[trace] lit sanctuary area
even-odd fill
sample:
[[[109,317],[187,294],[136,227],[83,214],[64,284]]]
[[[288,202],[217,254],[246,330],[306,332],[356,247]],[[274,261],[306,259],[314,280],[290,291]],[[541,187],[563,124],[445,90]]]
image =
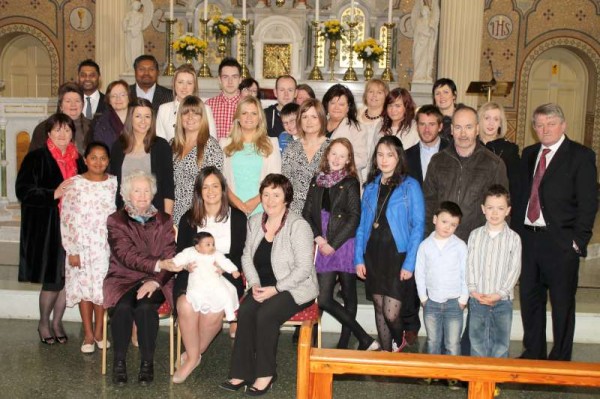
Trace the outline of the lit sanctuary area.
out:
[[[222,398],[265,395],[274,398],[478,398],[587,399],[600,398],[600,228],[597,188],[600,145],[600,0],[0,0],[0,335],[0,398],[120,397]],[[290,303],[304,280],[315,280],[310,305],[282,323],[275,372],[252,374],[256,381],[236,377],[237,346],[245,326],[226,317],[196,320],[200,345],[187,345],[175,310],[183,297],[162,301],[155,353],[148,364],[147,344],[134,327],[120,363],[116,360],[115,313],[102,311],[102,300],[56,299],[49,309],[43,292],[63,292],[31,280],[22,269],[31,251],[47,251],[49,235],[37,234],[44,229],[56,231],[64,287],[66,268],[85,262],[65,242],[64,198],[65,154],[52,153],[55,115],[66,116],[87,138],[68,146],[80,156],[71,165],[71,178],[90,166],[83,149],[108,125],[117,134],[107,145],[113,155],[103,168],[118,175],[111,192],[110,210],[132,205],[120,192],[124,185],[120,170],[143,164],[156,177],[161,204],[149,218],[135,214],[143,229],[163,211],[185,221],[188,214],[205,218],[190,235],[220,221],[218,216],[188,212],[207,188],[193,185],[207,161],[211,142],[220,153],[213,166],[229,185],[227,229],[233,229],[239,212],[244,232],[241,239],[228,231],[226,258],[239,246],[239,262],[255,262],[263,243],[271,244],[269,266],[274,279],[273,296],[289,293]],[[295,200],[309,198],[322,173],[329,177],[333,161],[318,162],[329,142],[310,149],[302,117],[323,108],[322,136],[338,141],[333,102],[345,100],[342,121],[356,119],[357,135],[341,135],[350,145],[357,183],[355,216],[341,212],[336,217],[353,227],[348,259],[357,301],[346,298],[341,276],[331,280],[333,298],[365,335],[352,331],[327,309],[318,309],[324,284],[318,260],[342,251],[315,232],[310,276],[296,279],[293,286],[281,292],[274,264],[278,233],[287,233],[294,202],[269,242],[269,206],[258,191],[243,202],[232,181],[263,177],[272,157],[262,156],[256,175],[232,172],[247,149],[248,141],[231,144],[235,134],[245,135],[244,95],[255,95],[269,144],[279,164],[268,171],[285,174],[294,188]],[[441,355],[431,350],[424,306],[434,300],[418,291],[417,247],[437,237],[434,212],[443,200],[460,203],[462,221],[480,217],[468,232],[491,225],[483,203],[489,195],[508,199],[507,223],[519,241],[518,263],[521,275],[487,309],[491,315],[497,301],[511,302],[504,332],[511,345],[501,354],[474,355],[469,340],[473,301],[479,301],[475,283],[468,285],[458,357],[441,341]],[[401,185],[387,192],[378,139],[390,136],[398,142],[406,176],[419,192],[419,222],[409,192],[393,204],[406,208],[406,231],[420,222],[418,243],[413,246],[412,271],[399,266],[402,284],[411,279],[414,290],[393,301],[404,310],[412,300],[413,322],[403,312],[399,338],[378,301],[368,282],[374,235],[381,223],[389,234],[388,246],[398,245],[393,264],[409,259],[409,243],[399,244],[399,230],[380,220],[387,201]],[[157,162],[144,141],[144,160],[136,163],[127,158],[135,143],[135,109],[152,110],[152,126],[169,154]],[[62,173],[52,190],[35,186],[42,166],[26,158],[39,148],[48,148]],[[202,118],[206,137],[185,145],[187,120],[181,104],[192,104],[189,94],[197,96]],[[452,152],[452,163],[441,164],[439,153],[424,161],[427,130],[417,111],[434,108],[436,152]],[[318,213],[318,224],[308,222],[313,232],[333,226],[333,189],[328,185],[323,206],[314,212],[300,207],[298,220]],[[90,221],[83,230],[101,233],[112,277],[121,282],[112,269],[117,257],[110,222]],[[151,263],[131,268],[155,276],[184,269],[152,252]],[[192,151],[199,157],[193,179],[183,182],[176,165]],[[504,178],[486,166],[468,166],[468,160],[480,148],[499,165]],[[63,300],[64,317],[49,332],[39,328],[44,309],[56,315]],[[172,259],[176,244],[170,230],[156,243],[144,243],[150,253],[163,244]],[[478,180],[508,186],[499,195],[476,191]],[[83,94],[74,118],[63,99],[75,93]],[[486,106],[499,113],[493,133],[486,133]],[[193,76],[191,92],[180,96],[177,76]],[[420,180],[410,172],[409,146],[415,146]],[[252,225],[266,233],[258,249],[252,246]],[[300,234],[295,230],[285,259],[295,257]],[[196,369],[183,373],[188,354],[198,352]],[[178,210],[178,193],[194,191],[185,207]],[[170,278],[151,287],[149,298],[174,281]],[[312,108],[302,107],[301,92],[318,100]],[[293,81],[295,85],[289,100],[278,86]],[[171,194],[166,196],[161,176],[170,172]],[[121,249],[126,259],[139,255],[133,244]],[[301,141],[299,161],[285,151]],[[458,234],[467,222],[449,235],[471,245],[471,239]],[[473,118],[463,125],[451,118],[462,113]],[[267,216],[253,225],[251,216],[264,209]],[[288,134],[287,123],[293,123],[303,134]],[[227,78],[243,85],[229,93]],[[559,104],[550,111],[537,112],[542,104]],[[493,346],[496,337],[491,333],[480,339]],[[511,165],[505,156],[510,148],[517,160]],[[303,193],[294,181],[307,177]],[[32,170],[30,180],[23,176],[21,165]],[[138,288],[143,292],[149,280],[140,277]],[[123,163],[113,167],[116,147]],[[481,328],[495,332],[489,317]],[[391,109],[400,106],[399,126]],[[486,280],[510,280],[500,273]],[[388,349],[382,328],[392,335]],[[171,222],[181,239],[181,223]],[[52,210],[45,211],[42,199],[52,203]],[[89,208],[102,201],[91,195]],[[296,101],[299,105],[287,114],[286,107]],[[118,375],[127,361],[128,376]],[[476,132],[471,138],[460,136],[466,130]],[[46,238],[33,246],[31,236]],[[531,355],[531,346],[537,347],[542,355]],[[256,335],[271,336],[258,326]],[[573,150],[559,152],[564,142]],[[559,142],[547,139],[558,131]],[[432,165],[438,166],[435,187]],[[209,329],[215,340],[201,335]],[[368,174],[373,165],[381,174]],[[121,137],[127,129],[134,139]],[[487,144],[500,140],[502,148]],[[374,220],[362,221],[370,211]],[[49,224],[35,224],[48,216]],[[362,264],[367,278],[359,278]],[[126,322],[140,323],[133,315]]]

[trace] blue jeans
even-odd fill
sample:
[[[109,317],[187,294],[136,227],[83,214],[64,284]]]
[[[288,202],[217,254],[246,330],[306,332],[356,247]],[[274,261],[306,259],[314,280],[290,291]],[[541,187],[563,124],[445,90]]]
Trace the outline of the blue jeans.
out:
[[[471,356],[486,357],[504,358],[508,357],[513,311],[512,300],[500,300],[494,306],[490,306],[481,304],[475,299],[471,298],[469,302],[470,322],[469,333],[471,344]]]
[[[424,307],[424,322],[427,334],[428,353],[433,354],[442,354],[442,339],[446,354],[455,355],[460,355],[460,339],[463,326],[463,309],[460,308],[457,298],[448,300],[444,303],[439,303],[432,300],[428,299]]]

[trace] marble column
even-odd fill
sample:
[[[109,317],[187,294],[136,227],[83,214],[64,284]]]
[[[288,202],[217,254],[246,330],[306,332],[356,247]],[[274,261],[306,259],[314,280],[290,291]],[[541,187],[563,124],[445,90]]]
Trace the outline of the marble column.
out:
[[[96,2],[95,23],[95,30],[96,62],[100,65],[102,77],[102,92],[109,83],[120,78],[120,76],[126,69],[124,53],[125,37],[122,26],[122,22],[128,10],[128,2],[121,0],[102,0]]]
[[[457,84],[457,102],[476,107],[479,100],[478,96],[465,94],[470,81],[480,81],[480,75],[481,54],[484,7],[484,0],[453,0],[451,1],[441,1],[438,63],[438,78],[451,78]]]

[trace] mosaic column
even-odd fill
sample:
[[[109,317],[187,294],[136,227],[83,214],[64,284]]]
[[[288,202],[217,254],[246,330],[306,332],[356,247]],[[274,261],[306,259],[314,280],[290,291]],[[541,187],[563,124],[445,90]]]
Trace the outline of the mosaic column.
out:
[[[121,74],[133,67],[125,65],[124,49],[125,41],[125,36],[122,26],[122,22],[128,10],[128,6],[129,2],[121,0],[104,0],[96,2],[95,10],[95,28],[96,62],[100,65],[104,89],[111,81],[119,79]]]
[[[476,108],[479,96],[472,95],[466,96],[465,93],[470,81],[480,81],[480,71],[484,6],[484,0],[453,0],[451,1],[441,1],[438,63],[438,78],[450,78],[456,83],[458,92],[457,101]]]

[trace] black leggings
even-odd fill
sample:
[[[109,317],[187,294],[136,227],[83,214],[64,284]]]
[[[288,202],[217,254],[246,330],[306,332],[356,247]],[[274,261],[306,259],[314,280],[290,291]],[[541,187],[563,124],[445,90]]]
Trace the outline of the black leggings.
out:
[[[337,348],[342,349],[348,348],[351,331],[356,336],[359,342],[359,349],[366,349],[373,342],[373,338],[369,336],[356,320],[357,306],[356,275],[352,273],[338,272],[327,272],[325,273],[318,273],[319,291],[318,303],[320,308],[332,315],[336,320],[342,324],[342,328],[340,337]],[[345,306],[343,306],[333,298],[335,285],[338,278],[341,285]]]

